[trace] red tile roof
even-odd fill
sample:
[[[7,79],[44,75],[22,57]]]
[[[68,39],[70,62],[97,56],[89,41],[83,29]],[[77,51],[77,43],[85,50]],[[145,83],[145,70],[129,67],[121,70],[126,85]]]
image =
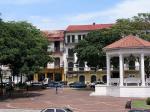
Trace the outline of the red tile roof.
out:
[[[54,30],[50,31],[46,30],[48,31],[42,31],[46,36],[47,37],[49,41],[63,41],[64,39],[64,31],[62,30]]]
[[[109,45],[104,48],[104,50],[114,49],[127,48],[150,48],[150,42],[147,41],[135,36],[131,35],[127,36]]]
[[[89,31],[101,29],[108,28],[109,28],[114,24],[93,24],[91,25],[71,25],[67,27],[66,31],[69,32],[83,31]]]

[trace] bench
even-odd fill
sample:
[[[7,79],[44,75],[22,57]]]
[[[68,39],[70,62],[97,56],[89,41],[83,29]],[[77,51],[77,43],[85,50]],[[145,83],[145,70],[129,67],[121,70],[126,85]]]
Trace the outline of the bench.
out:
[[[139,78],[126,78],[125,77],[124,82],[127,87],[127,84],[137,84],[139,86],[141,82],[141,79]]]
[[[109,84],[112,85],[117,84],[117,86],[118,86],[120,82],[120,78],[110,78]]]

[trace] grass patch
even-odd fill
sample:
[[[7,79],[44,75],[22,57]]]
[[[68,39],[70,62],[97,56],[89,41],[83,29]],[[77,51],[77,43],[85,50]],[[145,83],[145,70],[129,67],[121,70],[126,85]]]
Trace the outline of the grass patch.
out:
[[[147,105],[145,100],[133,100],[132,103],[132,108],[136,108],[145,109],[150,109],[150,105]]]

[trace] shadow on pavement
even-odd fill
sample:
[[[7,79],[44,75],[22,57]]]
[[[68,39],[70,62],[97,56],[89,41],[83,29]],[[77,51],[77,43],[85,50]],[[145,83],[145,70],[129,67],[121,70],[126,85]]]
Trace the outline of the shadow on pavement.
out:
[[[32,92],[34,91],[25,91],[21,90],[18,90],[14,91],[8,94],[1,96],[0,97],[0,102],[3,101],[5,101],[10,99],[13,100],[11,99],[24,98],[28,98],[35,97],[43,95],[44,94],[37,93],[36,91]]]

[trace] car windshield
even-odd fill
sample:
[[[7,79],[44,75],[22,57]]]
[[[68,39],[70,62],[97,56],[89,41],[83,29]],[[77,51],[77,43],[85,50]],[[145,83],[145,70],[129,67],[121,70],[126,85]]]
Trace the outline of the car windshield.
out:
[[[64,108],[64,110],[66,110],[68,112],[74,112],[68,108]]]

